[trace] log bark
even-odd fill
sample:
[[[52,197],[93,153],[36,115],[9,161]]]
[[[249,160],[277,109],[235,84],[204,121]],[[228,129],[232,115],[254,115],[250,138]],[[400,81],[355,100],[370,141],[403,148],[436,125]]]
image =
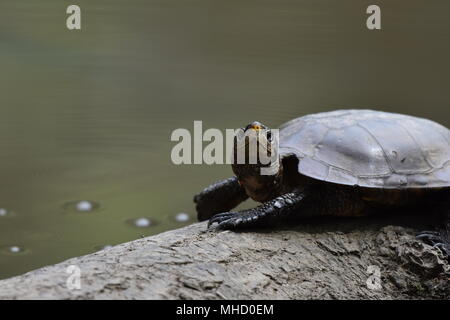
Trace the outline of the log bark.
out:
[[[450,269],[441,252],[415,239],[413,228],[382,224],[366,218],[358,220],[321,222],[311,221],[293,228],[284,227],[271,230],[259,230],[248,232],[206,231],[206,223],[198,223],[176,230],[118,245],[108,249],[29,272],[23,275],[0,281],[0,299],[418,299],[448,299],[450,295],[449,281]],[[73,280],[74,271],[67,268],[73,264],[80,269],[81,289],[70,289],[70,284],[76,284]],[[377,283],[378,269],[380,278]]]

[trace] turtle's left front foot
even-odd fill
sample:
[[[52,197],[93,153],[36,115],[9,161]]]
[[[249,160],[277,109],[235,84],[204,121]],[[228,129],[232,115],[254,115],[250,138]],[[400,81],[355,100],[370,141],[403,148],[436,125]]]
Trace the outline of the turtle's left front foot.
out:
[[[416,236],[417,239],[420,239],[426,243],[433,246],[434,247],[438,247],[442,252],[446,258],[450,260],[450,237],[447,233],[447,231],[425,231],[418,233]]]
[[[271,223],[281,221],[293,214],[296,214],[304,197],[303,193],[299,191],[285,194],[252,209],[235,212],[227,212],[216,214],[209,220],[208,227],[216,223],[218,224],[217,229],[234,229],[247,227],[268,225]]]
[[[258,220],[259,216],[250,210],[238,212],[228,212],[217,214],[210,219],[208,223],[208,228],[215,223],[219,224],[217,226],[218,229],[235,229],[239,227],[243,227],[247,226],[251,224],[255,224]]]

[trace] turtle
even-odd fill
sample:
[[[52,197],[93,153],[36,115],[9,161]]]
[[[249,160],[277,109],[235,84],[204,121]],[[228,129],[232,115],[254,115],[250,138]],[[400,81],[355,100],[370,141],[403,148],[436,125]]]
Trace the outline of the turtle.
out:
[[[261,169],[274,164],[253,163],[232,161],[233,177],[212,184],[194,197],[199,221],[209,220],[208,229],[215,225],[217,229],[250,229],[257,226],[271,226],[276,223],[290,220],[297,221],[298,217],[329,216],[353,217],[363,216],[386,207],[392,208],[422,205],[425,209],[431,206],[443,214],[445,224],[435,231],[423,231],[416,236],[432,245],[440,247],[446,256],[450,256],[450,131],[444,126],[430,120],[403,114],[361,109],[352,109],[317,113],[296,118],[280,125],[276,170],[270,174],[262,174]],[[272,129],[255,120],[242,129],[244,133],[251,132],[263,133],[267,143],[272,141]],[[254,208],[234,212],[230,211],[248,198],[262,203]],[[239,137],[235,136],[233,151],[237,152]],[[264,139],[258,142],[261,148]]]

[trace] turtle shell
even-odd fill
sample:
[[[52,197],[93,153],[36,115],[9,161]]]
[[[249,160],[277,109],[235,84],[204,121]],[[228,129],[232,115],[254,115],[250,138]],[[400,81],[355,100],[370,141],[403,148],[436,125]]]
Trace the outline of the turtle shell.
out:
[[[435,122],[425,119],[405,115],[368,110],[340,110],[309,115],[291,120],[280,127],[280,156],[295,155],[299,158],[298,170],[301,174],[320,180],[340,184],[376,188],[400,189],[405,188],[437,188],[450,187],[450,131],[445,127]]]

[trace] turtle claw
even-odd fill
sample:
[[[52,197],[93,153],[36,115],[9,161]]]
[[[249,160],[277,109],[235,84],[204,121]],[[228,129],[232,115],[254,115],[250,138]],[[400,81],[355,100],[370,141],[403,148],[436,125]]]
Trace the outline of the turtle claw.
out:
[[[416,237],[417,236],[426,235],[439,235],[441,234],[437,231],[424,231],[417,233]]]
[[[240,227],[247,226],[250,224],[254,223],[258,220],[258,216],[251,213],[251,212],[244,211],[242,212],[227,212],[218,214],[209,220],[208,227],[215,223],[219,224],[215,227],[220,230],[229,230],[236,229]]]
[[[425,231],[421,232],[416,235],[416,239],[419,239],[432,246],[435,248],[439,248],[442,253],[448,258],[450,258],[450,244],[447,243],[443,234],[439,232],[435,231]]]
[[[247,212],[243,212],[235,213],[227,218],[222,219],[222,220],[217,227],[218,229],[227,230],[231,230],[252,225],[257,225],[260,219],[261,218],[257,215],[251,213],[253,212]]]
[[[217,229],[222,230],[230,230],[235,229],[240,225],[242,224],[243,220],[242,218],[236,217],[230,217],[229,219],[225,219],[221,222],[218,224]]]
[[[208,223],[207,227],[209,228],[215,223],[216,223],[220,226],[221,223],[232,218],[236,213],[234,212],[223,212],[225,213],[220,213],[213,216],[208,222]]]
[[[416,235],[416,239],[418,239],[422,240],[428,244],[433,245],[437,244],[438,243],[442,243],[442,241],[440,233],[435,231],[425,231],[421,232]]]
[[[450,247],[444,243],[436,243],[436,244],[432,246],[435,248],[439,248],[444,255],[449,258],[450,258]]]

